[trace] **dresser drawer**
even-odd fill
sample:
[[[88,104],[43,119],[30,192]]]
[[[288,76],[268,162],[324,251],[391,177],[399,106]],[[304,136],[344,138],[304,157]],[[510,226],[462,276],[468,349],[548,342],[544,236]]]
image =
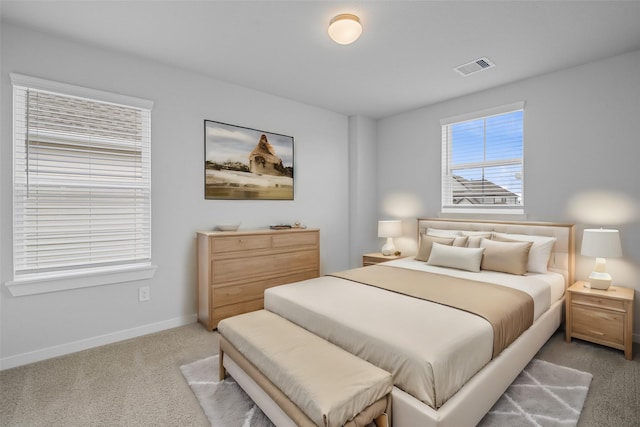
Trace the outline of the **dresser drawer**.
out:
[[[308,279],[318,277],[317,269],[288,275],[239,285],[221,286],[214,286],[212,290],[213,296],[213,306],[217,307],[263,298],[265,290],[271,287],[291,283]]]
[[[212,239],[211,242],[212,247],[211,249],[213,254],[233,252],[261,249],[267,249],[271,247],[271,236],[264,235],[255,236],[235,236]]]
[[[282,248],[296,246],[318,245],[318,233],[312,232],[295,232],[293,233],[287,233],[277,234],[272,236],[272,248]]]
[[[578,337],[583,336],[594,340],[623,346],[624,342],[624,322],[625,314],[614,311],[599,310],[592,308],[584,308],[577,305],[573,305],[572,310],[573,335]]]
[[[248,301],[235,304],[232,304],[216,308],[212,308],[212,328],[216,328],[218,323],[223,319],[244,313],[259,310],[264,308],[264,303],[263,299],[258,299],[256,300]]]
[[[232,282],[245,282],[249,280],[270,276],[280,276],[304,269],[318,269],[317,250],[301,250],[301,251],[257,257],[251,257],[237,258],[225,260],[212,260],[212,285],[221,285]]]

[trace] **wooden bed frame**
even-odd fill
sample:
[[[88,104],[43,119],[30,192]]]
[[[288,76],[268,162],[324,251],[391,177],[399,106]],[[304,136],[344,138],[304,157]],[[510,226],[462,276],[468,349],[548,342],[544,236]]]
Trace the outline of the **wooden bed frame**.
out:
[[[475,426],[489,410],[517,376],[558,328],[563,319],[564,297],[553,304],[549,310],[540,316],[529,329],[467,382],[461,389],[437,410],[432,408],[396,387],[392,391],[393,404],[391,425],[395,427],[431,426],[446,427]],[[574,224],[567,224],[536,222],[508,222],[447,219],[417,219],[418,237],[429,228],[477,231],[493,231],[505,233],[552,236],[557,238],[550,260],[549,269],[563,274],[566,280],[565,289],[574,282],[575,247]],[[238,364],[229,358],[224,358],[224,367],[271,420],[279,427],[294,427],[295,423],[285,413]]]

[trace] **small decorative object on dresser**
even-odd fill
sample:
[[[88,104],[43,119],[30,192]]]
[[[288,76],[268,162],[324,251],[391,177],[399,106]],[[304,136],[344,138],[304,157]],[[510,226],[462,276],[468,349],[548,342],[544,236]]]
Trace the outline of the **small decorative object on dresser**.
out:
[[[383,262],[404,258],[404,256],[400,255],[384,255],[379,252],[377,253],[369,253],[363,255],[362,264],[363,266],[367,266],[377,264]]]
[[[240,225],[239,221],[236,223],[225,223],[219,224],[217,225],[217,229],[221,231],[237,231]]]
[[[612,286],[605,290],[594,289],[587,287],[588,282],[578,281],[568,289],[566,303],[566,341],[570,342],[572,337],[623,350],[627,360],[632,360],[633,313],[634,297],[634,289]]]
[[[197,232],[198,288],[198,320],[209,330],[216,329],[219,321],[227,317],[263,308],[264,290],[270,287],[318,277],[319,273],[319,230],[290,228],[285,230],[254,230],[201,232]]]

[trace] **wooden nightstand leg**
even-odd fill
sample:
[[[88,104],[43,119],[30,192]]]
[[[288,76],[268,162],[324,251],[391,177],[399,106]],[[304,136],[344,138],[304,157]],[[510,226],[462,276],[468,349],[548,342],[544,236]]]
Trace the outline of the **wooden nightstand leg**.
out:
[[[568,292],[566,297],[565,304],[565,341],[570,344],[571,341],[572,321],[571,298],[571,294],[572,293]]]
[[[626,304],[627,308],[626,318],[625,333],[624,339],[625,343],[625,349],[624,351],[626,360],[633,360],[633,320],[634,318],[633,313],[633,309],[634,301],[632,300]]]

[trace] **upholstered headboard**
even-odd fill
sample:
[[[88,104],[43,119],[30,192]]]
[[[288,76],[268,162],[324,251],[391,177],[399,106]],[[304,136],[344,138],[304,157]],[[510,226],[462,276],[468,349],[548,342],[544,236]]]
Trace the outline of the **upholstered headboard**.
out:
[[[515,234],[523,234],[555,237],[556,241],[552,251],[549,263],[549,270],[563,274],[566,280],[566,286],[572,285],[574,280],[575,266],[575,233],[573,224],[566,224],[546,222],[519,222],[451,219],[441,218],[421,218],[417,219],[418,227],[418,243],[422,234],[426,233],[427,228],[451,230],[485,231]]]

